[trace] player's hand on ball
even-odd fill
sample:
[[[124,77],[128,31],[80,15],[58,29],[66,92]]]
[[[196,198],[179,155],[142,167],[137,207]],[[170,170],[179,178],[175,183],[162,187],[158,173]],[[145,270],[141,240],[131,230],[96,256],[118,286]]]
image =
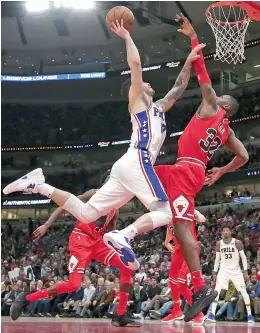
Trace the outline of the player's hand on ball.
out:
[[[35,238],[33,241],[34,242],[36,242],[40,240],[46,233],[48,229],[48,227],[47,226],[43,224],[43,225],[39,227],[35,230],[33,234]]]
[[[175,21],[181,24],[182,26],[182,28],[177,30],[177,31],[182,33],[187,36],[190,37],[196,36],[195,30],[193,28],[191,24],[187,18],[182,14],[178,15],[176,15],[176,17]]]
[[[123,20],[121,20],[121,25],[117,19],[116,21],[116,25],[113,21],[112,24],[112,25],[110,29],[116,34],[120,37],[124,39],[127,39],[130,35],[128,31],[128,30],[125,29],[123,25]]]
[[[213,168],[207,172],[205,179],[205,185],[211,186],[222,176],[221,169],[216,167]]]

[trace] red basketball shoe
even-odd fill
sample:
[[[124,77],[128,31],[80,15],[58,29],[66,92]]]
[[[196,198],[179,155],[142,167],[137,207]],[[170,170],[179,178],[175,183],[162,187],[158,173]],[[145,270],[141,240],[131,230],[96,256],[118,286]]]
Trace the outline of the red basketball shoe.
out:
[[[177,320],[182,320],[184,317],[184,315],[182,311],[177,311],[173,310],[168,316],[163,318],[161,321],[161,322],[165,323],[170,324]]]

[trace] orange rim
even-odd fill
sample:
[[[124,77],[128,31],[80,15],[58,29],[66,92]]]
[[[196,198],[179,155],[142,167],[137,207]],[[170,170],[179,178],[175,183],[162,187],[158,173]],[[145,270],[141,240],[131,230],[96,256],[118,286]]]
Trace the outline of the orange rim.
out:
[[[243,24],[245,21],[252,20],[260,21],[260,6],[256,3],[252,1],[219,1],[209,6],[206,10],[206,15],[209,21],[213,22],[217,22],[221,24],[226,24],[227,22],[232,25],[235,24]],[[244,19],[237,21],[232,22],[219,20],[212,17],[212,15],[211,10],[215,8],[221,7],[225,7],[226,6],[230,6],[239,7],[243,9],[246,13],[246,17]]]

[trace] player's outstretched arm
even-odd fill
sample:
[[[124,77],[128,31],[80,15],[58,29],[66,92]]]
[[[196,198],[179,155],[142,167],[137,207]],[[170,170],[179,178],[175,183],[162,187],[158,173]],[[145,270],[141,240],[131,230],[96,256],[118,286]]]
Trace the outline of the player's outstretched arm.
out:
[[[157,105],[165,112],[169,111],[171,108],[182,95],[186,89],[188,85],[190,78],[191,73],[192,63],[193,62],[201,56],[198,54],[204,46],[205,47],[204,43],[196,46],[191,52],[188,57],[181,71],[176,80],[173,88],[168,92],[164,98],[157,101],[156,102]]]
[[[112,23],[111,30],[120,37],[124,39],[126,44],[127,57],[127,61],[129,66],[131,70],[131,87],[129,93],[129,99],[130,107],[134,105],[134,104],[138,98],[142,97],[142,81],[143,83],[142,76],[142,72],[141,61],[139,53],[137,48],[128,31],[124,28],[122,19],[121,22],[116,21],[116,24]]]
[[[206,178],[205,184],[209,186],[213,185],[220,177],[229,172],[235,171],[247,163],[249,158],[248,152],[242,142],[237,138],[236,138],[235,134],[233,130],[231,130],[229,137],[225,145],[226,145],[229,150],[233,153],[235,154],[235,156],[231,162],[225,166],[220,168],[214,168],[208,171]]]
[[[207,71],[202,51],[202,49],[199,53],[200,57],[195,61],[193,63],[193,67],[198,78],[201,90],[203,100],[199,112],[201,117],[205,118],[213,116],[218,110],[216,97],[216,93],[212,87],[210,78]],[[177,30],[187,36],[191,38],[191,45],[193,49],[199,44],[198,38],[196,33],[188,19],[182,14],[176,16],[176,21],[182,25],[182,28]]]
[[[56,209],[46,222],[41,226],[36,229],[33,234],[34,234],[34,238],[33,242],[37,242],[38,241],[45,235],[48,230],[53,224],[55,222],[59,219],[59,217],[66,211],[62,208],[60,207]],[[83,201],[87,201],[94,195],[97,190],[96,189],[92,189],[92,190],[87,191],[83,194],[77,197]]]

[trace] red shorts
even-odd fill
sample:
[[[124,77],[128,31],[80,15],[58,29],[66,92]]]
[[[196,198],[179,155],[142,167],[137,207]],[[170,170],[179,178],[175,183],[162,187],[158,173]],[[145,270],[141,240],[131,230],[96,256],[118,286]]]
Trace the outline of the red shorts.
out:
[[[119,257],[115,252],[107,247],[104,242],[102,237],[96,240],[95,246],[93,246],[93,241],[90,241],[90,236],[79,231],[74,229],[71,234],[69,240],[69,244],[70,260],[68,265],[68,269],[69,273],[76,272],[80,274],[85,274],[85,269],[88,265],[92,259],[96,260],[106,265],[110,265],[110,260],[115,256]]]
[[[176,252],[172,255],[171,262],[170,270],[169,274],[169,278],[177,282],[182,283],[186,283],[187,281],[187,276],[190,272],[185,260],[181,251],[174,251]]]
[[[205,169],[201,165],[197,164],[193,164],[188,162],[183,161],[179,161],[172,165],[168,165],[156,166],[155,170],[168,196],[172,211],[173,215],[173,221],[179,220],[188,221],[193,221],[194,217],[195,202],[195,198],[197,194],[202,188],[205,182]]]

